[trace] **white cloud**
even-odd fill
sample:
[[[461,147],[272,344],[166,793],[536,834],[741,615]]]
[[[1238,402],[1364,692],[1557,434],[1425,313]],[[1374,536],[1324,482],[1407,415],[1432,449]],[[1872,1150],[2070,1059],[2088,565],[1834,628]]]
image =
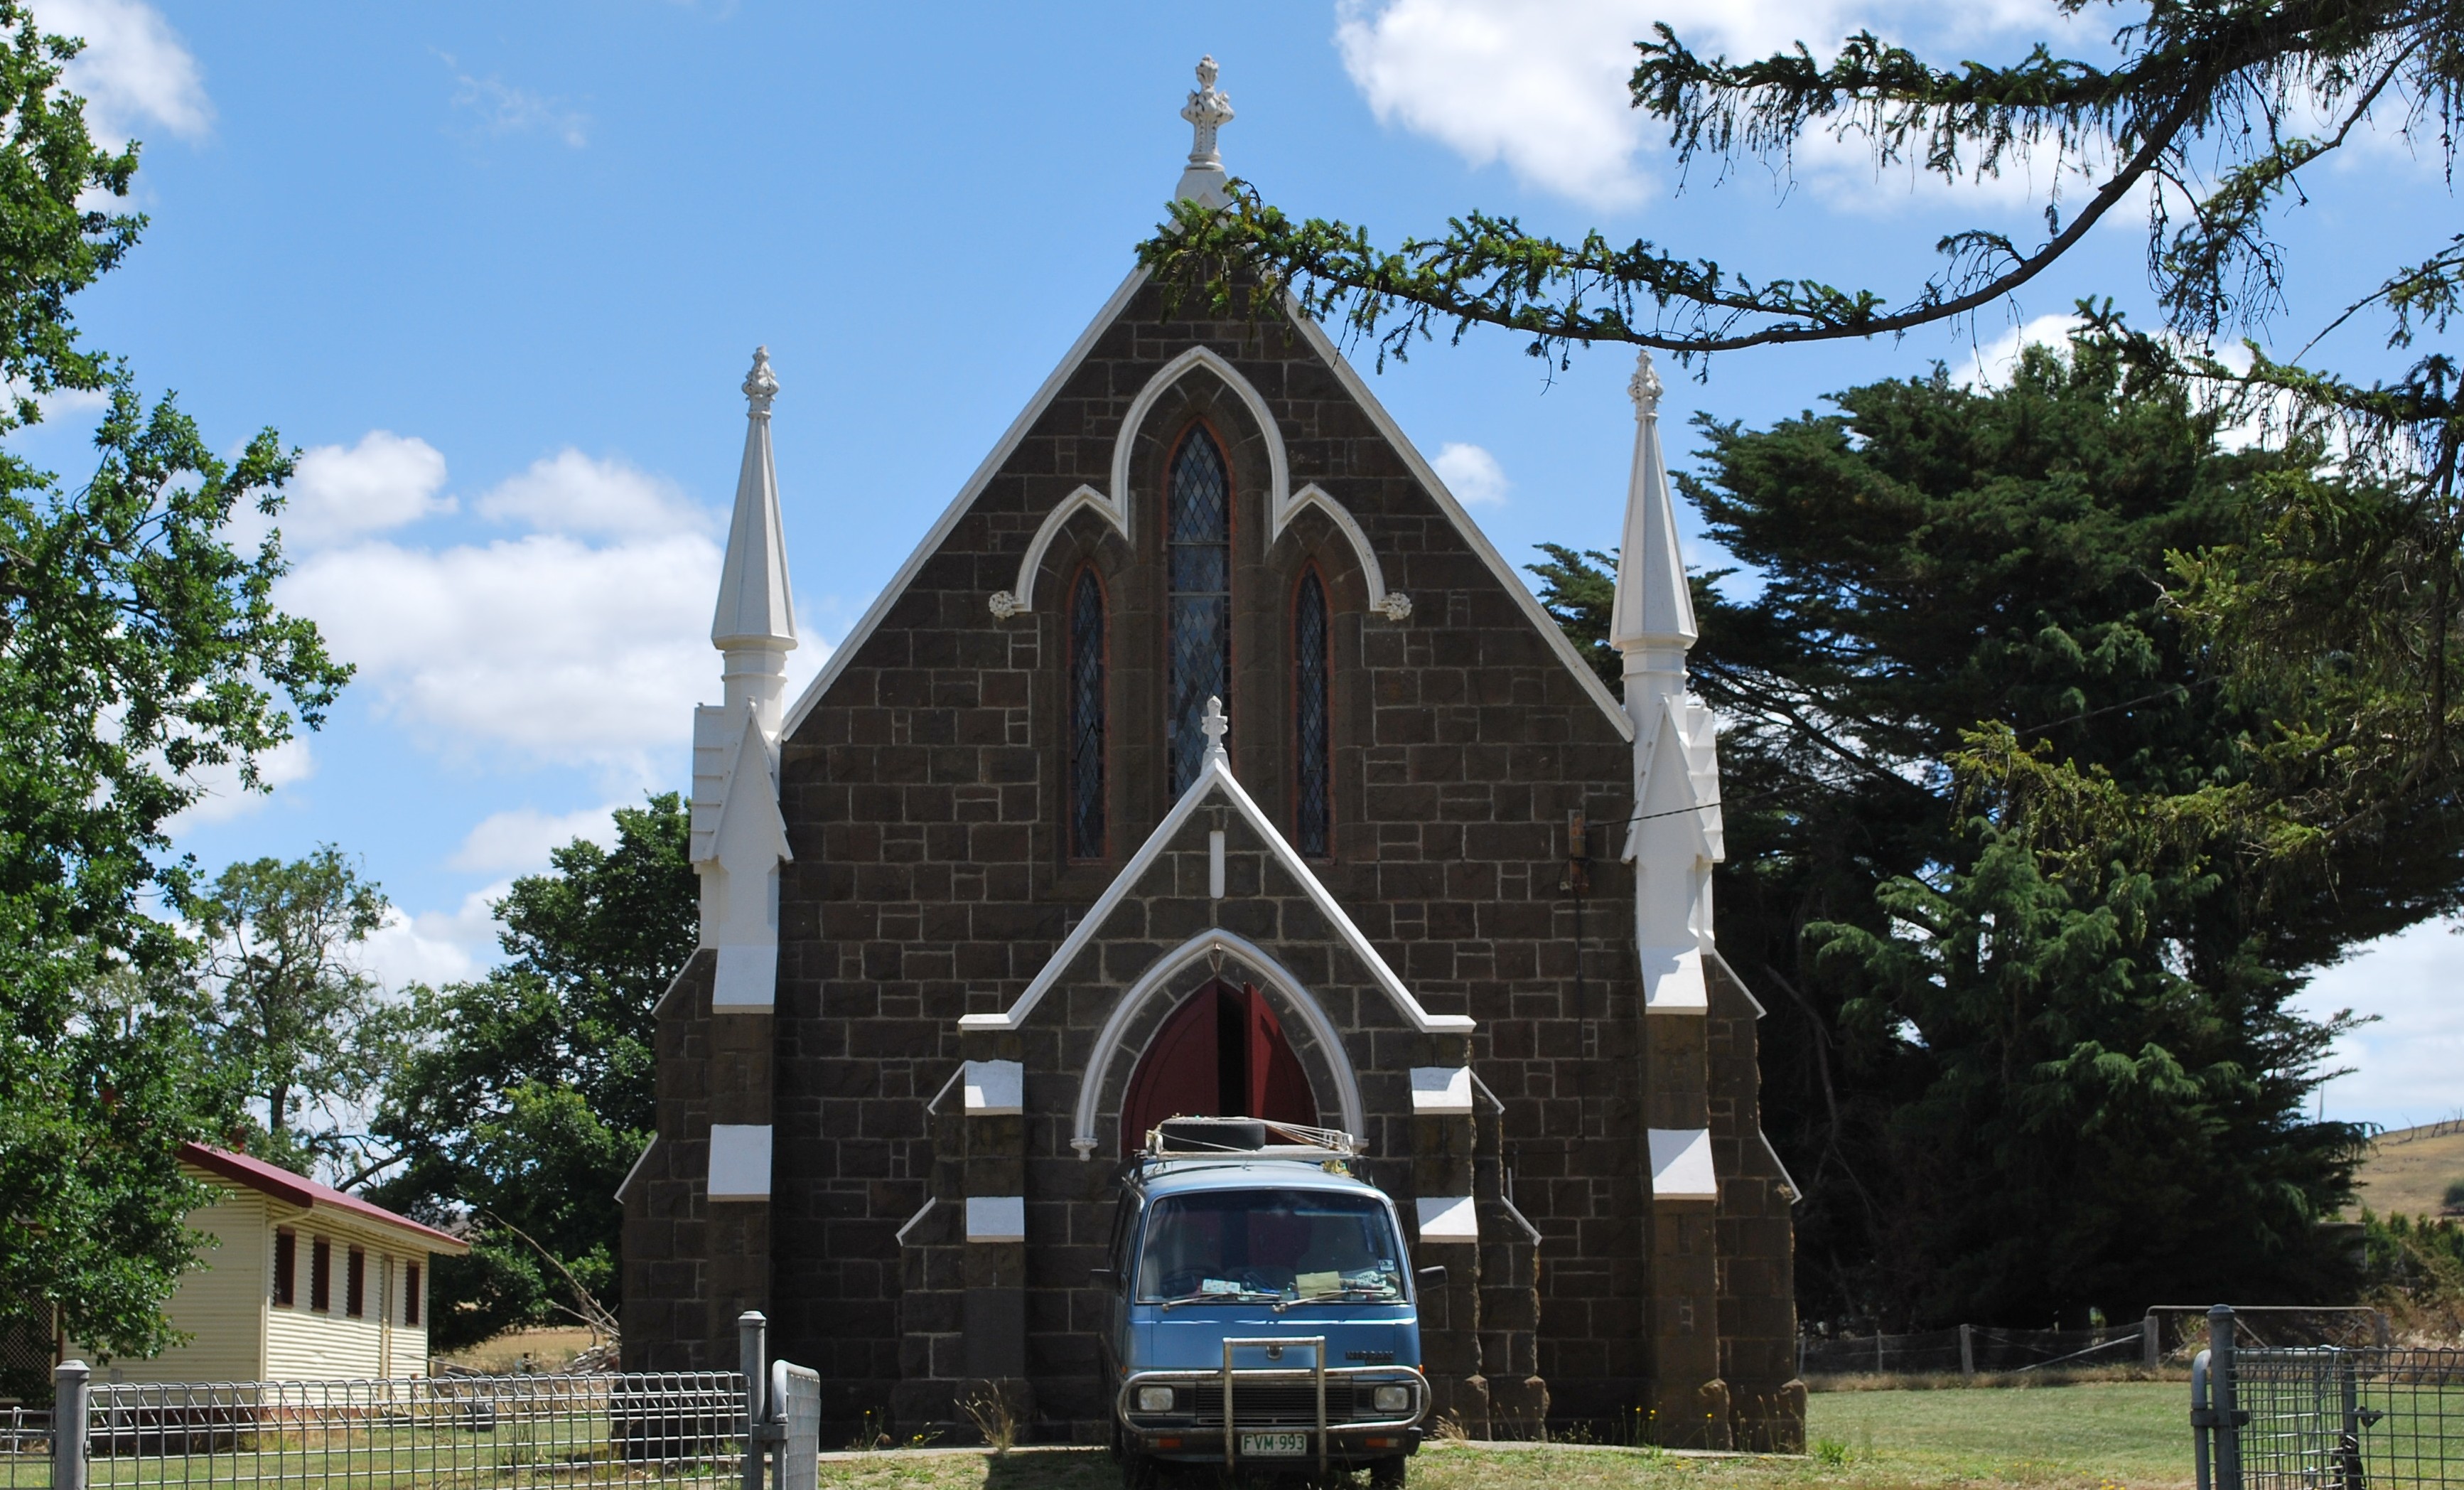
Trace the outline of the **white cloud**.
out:
[[[490,904],[509,892],[511,881],[501,881],[468,895],[456,910],[409,913],[397,906],[389,910],[382,925],[361,945],[357,958],[360,968],[389,990],[413,982],[434,985],[475,977],[498,960],[500,950]]]
[[[481,131],[494,137],[539,131],[552,135],[572,148],[586,146],[589,117],[563,105],[563,100],[505,83],[495,75],[481,78],[463,72],[451,55],[438,54],[455,78],[456,89],[451,101],[454,107],[473,118]]]
[[[1962,387],[1980,390],[2007,386],[2017,366],[2022,348],[2030,345],[2067,348],[2071,332],[2085,323],[2082,317],[2071,314],[2040,315],[2020,325],[2013,327],[1992,341],[1973,348],[1969,359],[1955,376]]]
[[[44,32],[84,38],[86,50],[66,68],[66,85],[88,100],[88,122],[98,139],[122,140],[143,135],[145,123],[158,124],[182,138],[200,138],[209,131],[214,115],[197,61],[163,16],[152,7],[136,0],[37,0],[33,10]]]
[[[622,536],[638,536],[707,531],[713,526],[712,513],[693,502],[675,483],[617,460],[596,460],[570,447],[535,464],[480,498],[474,505],[479,514],[494,521],[518,523],[539,531]]]
[[[595,459],[569,449],[546,457],[469,503],[480,515],[535,528],[526,536],[439,548],[372,538],[311,552],[280,585],[278,603],[317,621],[336,656],[360,667],[358,684],[422,746],[465,761],[501,751],[530,763],[597,766],[626,787],[663,783],[676,762],[659,758],[689,739],[693,704],[717,697],[717,659],[707,639],[721,554],[714,516],[668,481],[615,459]],[[811,637],[788,658],[790,694],[825,660],[829,649]]]
[[[1502,161],[1523,182],[1605,211],[1638,207],[1665,186],[1641,158],[1665,159],[1666,128],[1632,107],[1627,83],[1638,58],[1633,43],[1652,37],[1654,22],[1666,22],[1685,44],[1702,55],[1762,56],[1805,42],[1820,53],[1869,21],[1897,40],[1919,39],[1954,47],[2018,29],[2079,31],[2019,0],[1925,0],[1884,8],[1866,0],[1564,0],[1543,8],[1522,0],[1338,0],[1335,42],[1348,72],[1379,121],[1435,139],[1478,167]],[[1837,205],[1859,209],[1904,201],[1909,186],[1895,172],[1878,174],[1863,141],[1837,142],[1822,134],[1803,141],[1796,170]],[[1917,181],[1926,193],[1981,192],[1988,202],[2031,200],[2025,173],[1972,186]]]
[[[603,806],[563,814],[548,814],[528,807],[491,814],[473,829],[448,864],[454,869],[479,873],[535,873],[548,868],[550,851],[583,837],[609,849],[618,841],[611,807]]]
[[[233,820],[260,810],[271,800],[271,793],[249,790],[241,783],[238,768],[233,764],[202,767],[188,778],[204,794],[181,812],[165,820],[164,831],[175,839],[195,827]],[[260,757],[257,764],[261,782],[274,790],[311,778],[317,766],[310,741],[296,736]]]
[[[360,666],[360,683],[424,745],[454,757],[498,748],[552,764],[601,764],[647,781],[662,777],[649,757],[689,735],[691,703],[716,680],[706,631],[721,556],[717,545],[700,533],[635,538],[597,548],[553,533],[432,551],[375,542],[313,556],[283,583],[281,604],[317,620],[337,656]]]
[[[2453,994],[2464,972],[2464,939],[2453,934],[2457,923],[2428,923],[2370,944],[2344,962],[2321,972],[2304,992],[2300,1005],[2317,1014],[2346,1008],[2381,1019],[2340,1041],[2333,1060],[2355,1071],[2325,1087],[2324,1106],[2327,1116],[2380,1123],[2391,1127],[2450,1118],[2464,1106],[2464,1004]]]
[[[1460,442],[1444,443],[1431,463],[1449,490],[1465,505],[1503,504],[1511,484],[1495,457],[1482,446]]]
[[[299,457],[285,507],[275,521],[294,553],[327,546],[351,538],[406,525],[426,517],[453,512],[455,500],[439,494],[448,474],[443,456],[423,440],[380,430],[368,432],[353,446],[329,445],[310,448]]]

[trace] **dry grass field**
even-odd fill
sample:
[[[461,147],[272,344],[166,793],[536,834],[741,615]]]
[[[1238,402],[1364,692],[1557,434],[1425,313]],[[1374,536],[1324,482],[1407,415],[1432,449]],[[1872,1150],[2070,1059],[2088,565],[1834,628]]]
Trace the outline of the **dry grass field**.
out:
[[[577,1354],[596,1342],[589,1330],[576,1328],[531,1328],[510,1331],[465,1350],[436,1357],[438,1362],[490,1373],[507,1373],[521,1369],[525,1357],[535,1371],[561,1371]]]
[[[2378,1137],[2358,1175],[2360,1203],[2378,1214],[2405,1213],[2416,1216],[2439,1215],[2444,1192],[2450,1185],[2464,1181],[2464,1128],[2452,1122],[2393,1131]]]

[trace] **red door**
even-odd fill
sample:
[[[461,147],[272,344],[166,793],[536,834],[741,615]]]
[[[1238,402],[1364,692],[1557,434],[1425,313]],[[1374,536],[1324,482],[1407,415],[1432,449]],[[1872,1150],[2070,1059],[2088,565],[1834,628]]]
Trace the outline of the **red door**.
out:
[[[1270,1004],[1254,986],[1237,986],[1219,978],[1201,987],[1172,1012],[1133,1072],[1123,1101],[1121,1133],[1125,1152],[1143,1145],[1146,1134],[1165,1118],[1176,1116],[1248,1116],[1304,1124],[1316,1123],[1317,1107],[1306,1076]]]

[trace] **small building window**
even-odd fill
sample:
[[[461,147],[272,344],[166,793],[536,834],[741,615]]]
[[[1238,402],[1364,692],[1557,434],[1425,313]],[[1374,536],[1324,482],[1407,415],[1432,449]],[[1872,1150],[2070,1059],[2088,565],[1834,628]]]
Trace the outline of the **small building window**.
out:
[[[1169,667],[1167,736],[1171,789],[1176,797],[1188,789],[1202,768],[1208,743],[1201,727],[1209,698],[1221,698],[1227,716],[1231,713],[1230,559],[1230,484],[1224,456],[1205,428],[1194,426],[1185,435],[1171,464],[1168,491]]]
[[[1098,858],[1105,853],[1106,704],[1105,688],[1106,620],[1103,589],[1092,568],[1081,570],[1069,606],[1068,742],[1068,852],[1071,857]]]
[[[409,1262],[405,1265],[403,1323],[407,1326],[419,1326],[421,1314],[421,1265],[416,1262]]]
[[[1295,844],[1305,856],[1323,857],[1331,854],[1331,764],[1329,624],[1327,595],[1318,574],[1312,569],[1304,573],[1295,601],[1293,616],[1293,694],[1295,743]]]
[[[276,1229],[274,1239],[274,1267],[272,1301],[275,1306],[292,1307],[296,1304],[297,1259],[297,1237],[290,1229]]]
[[[331,1242],[320,1236],[313,1239],[311,1251],[310,1307],[315,1312],[331,1312]]]
[[[344,1313],[350,1318],[363,1318],[365,1313],[366,1256],[363,1249],[351,1246],[347,1253],[344,1301]]]

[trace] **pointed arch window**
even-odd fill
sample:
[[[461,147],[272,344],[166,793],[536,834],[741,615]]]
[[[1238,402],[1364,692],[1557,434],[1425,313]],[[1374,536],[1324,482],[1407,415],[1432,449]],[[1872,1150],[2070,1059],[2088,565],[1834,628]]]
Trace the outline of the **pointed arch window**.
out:
[[[1106,715],[1106,613],[1102,586],[1091,568],[1082,569],[1071,594],[1068,612],[1068,674],[1067,837],[1070,857],[1098,858],[1105,853]]]
[[[1305,856],[1323,857],[1330,854],[1331,817],[1331,776],[1329,616],[1327,593],[1315,568],[1304,571],[1293,607],[1293,710],[1295,751],[1295,844]]]
[[[1167,740],[1172,791],[1177,798],[1199,776],[1208,743],[1200,727],[1209,697],[1221,698],[1230,713],[1230,484],[1222,451],[1203,426],[1193,426],[1184,435],[1170,465],[1167,498],[1170,608]]]

